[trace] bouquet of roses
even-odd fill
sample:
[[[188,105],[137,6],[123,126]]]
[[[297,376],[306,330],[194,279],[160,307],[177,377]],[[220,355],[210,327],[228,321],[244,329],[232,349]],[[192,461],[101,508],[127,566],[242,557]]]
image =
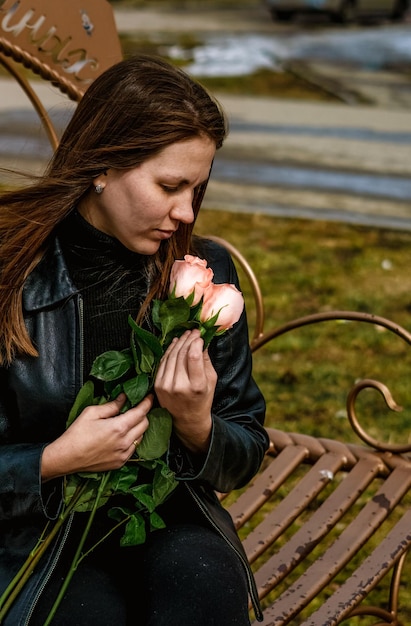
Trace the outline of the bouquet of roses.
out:
[[[126,350],[105,352],[95,359],[90,373],[91,377],[79,391],[68,418],[67,427],[73,422],[85,407],[110,401],[123,392],[127,399],[122,411],[137,405],[153,388],[157,369],[161,358],[174,337],[178,337],[188,329],[199,328],[206,348],[214,337],[222,334],[237,322],[244,308],[243,295],[233,284],[213,284],[214,273],[205,260],[187,254],[183,260],[174,261],[170,277],[169,297],[165,301],[155,300],[152,307],[152,322],[157,334],[141,329],[130,316],[131,338],[130,346]],[[163,457],[167,451],[172,429],[172,417],[166,409],[158,407],[152,409],[148,415],[149,425],[132,458],[121,469],[104,472],[72,474],[65,478],[64,493],[64,507],[58,519],[51,528],[47,527],[26,562],[0,598],[0,623],[41,557],[68,516],[74,512],[89,512],[88,521],[71,566],[54,605],[44,626],[50,623],[77,566],[95,546],[87,552],[82,551],[97,509],[108,502],[113,495],[127,495],[124,505],[110,508],[107,514],[115,521],[110,533],[119,527],[125,528],[120,545],[138,545],[145,541],[147,532],[164,527],[164,522],[155,510],[164,501],[177,485],[174,474],[167,465]],[[93,378],[102,381],[103,393],[96,396]],[[141,467],[152,480],[143,482],[139,478]]]

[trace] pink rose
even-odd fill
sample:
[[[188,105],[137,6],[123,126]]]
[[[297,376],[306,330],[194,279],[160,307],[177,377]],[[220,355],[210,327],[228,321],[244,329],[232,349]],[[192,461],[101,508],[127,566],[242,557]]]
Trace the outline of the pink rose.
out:
[[[203,299],[203,304],[200,316],[200,320],[204,323],[218,313],[219,313],[216,324],[219,330],[226,330],[232,327],[239,319],[244,307],[244,301],[242,293],[232,284],[225,283],[223,284],[217,284],[211,283],[204,292]]]
[[[189,306],[195,306],[201,299],[205,290],[211,284],[214,274],[212,269],[207,267],[207,261],[191,255],[185,255],[183,260],[176,260],[172,267],[170,275],[170,287],[169,291],[176,297],[182,297],[187,300],[194,293],[193,300]]]

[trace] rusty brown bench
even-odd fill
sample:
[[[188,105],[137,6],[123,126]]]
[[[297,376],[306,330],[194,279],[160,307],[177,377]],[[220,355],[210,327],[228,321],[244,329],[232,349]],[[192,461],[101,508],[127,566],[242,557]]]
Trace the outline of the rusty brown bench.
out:
[[[386,624],[406,626],[400,618],[399,601],[405,559],[411,543],[410,487],[411,483],[411,445],[385,444],[370,437],[361,427],[355,412],[356,397],[365,388],[372,387],[381,393],[391,410],[398,409],[387,388],[377,381],[365,380],[356,383],[347,396],[347,414],[354,431],[362,442],[356,444],[268,428],[271,445],[260,472],[252,483],[241,491],[220,496],[233,518],[254,571],[264,613],[264,625],[332,626],[346,621],[351,624],[362,616],[375,626]],[[80,73],[68,73],[61,56],[37,48],[24,25],[34,19],[28,1],[21,1],[17,14],[11,9],[15,3],[7,0],[0,6],[0,62],[18,81],[30,99],[40,118],[52,146],[56,146],[57,135],[46,111],[19,67],[25,66],[56,86],[74,101],[80,99],[88,83],[107,66],[119,58],[119,47],[107,1],[101,0],[102,11],[95,15],[96,2],[91,2],[88,23],[104,32],[104,47],[91,50],[83,24],[79,31],[65,10],[62,24],[56,1],[43,0],[36,3],[36,18],[43,17],[46,30],[54,44],[64,41],[72,42],[73,50],[80,51],[83,60],[95,59],[95,63],[85,62]],[[280,336],[302,326],[340,319],[381,325],[411,344],[411,334],[389,320],[365,313],[338,311],[310,315],[268,332],[264,331],[264,305],[258,281],[247,261],[230,243],[220,240],[230,251],[249,281],[254,299],[256,323],[250,342],[256,360],[261,350]],[[380,581],[388,577],[390,581],[387,597],[377,599]],[[87,10],[88,2],[71,0],[71,11]],[[251,620],[255,619],[250,606]],[[16,28],[16,21],[24,27]]]
[[[355,408],[357,397],[362,390],[371,388],[380,393],[391,410],[402,410],[394,401],[388,388],[379,381],[365,379],[356,382],[347,395],[347,417],[360,443],[355,444],[293,432],[288,432],[268,427],[271,445],[260,473],[240,494],[226,494],[221,496],[234,520],[255,573],[259,596],[263,604],[265,626],[284,626],[288,624],[308,626],[332,626],[345,622],[351,624],[356,616],[370,616],[377,620],[366,624],[406,626],[399,616],[400,587],[408,582],[402,576],[405,559],[411,544],[411,444],[382,443],[369,435],[360,424]],[[411,333],[388,319],[367,313],[352,311],[331,311],[309,315],[292,321],[268,332],[264,332],[264,304],[257,278],[241,253],[229,243],[217,237],[211,237],[227,247],[250,283],[256,310],[256,321],[251,343],[255,361],[264,347],[286,333],[307,325],[344,320],[376,325],[387,329],[411,345]],[[388,576],[390,580],[387,597],[375,596],[381,581]]]
[[[381,624],[401,624],[398,614],[401,571],[411,540],[411,511],[408,502],[398,520],[392,521],[391,517],[411,487],[411,460],[401,453],[378,451],[323,438],[319,438],[267,428],[272,444],[264,468],[254,482],[228,508],[242,536],[247,555],[254,568],[260,598],[264,604],[264,625],[303,624],[307,626],[331,626],[358,615],[374,615]],[[384,600],[385,605],[367,604],[367,596],[388,573],[391,577],[390,595]],[[379,536],[377,544],[372,540]]]

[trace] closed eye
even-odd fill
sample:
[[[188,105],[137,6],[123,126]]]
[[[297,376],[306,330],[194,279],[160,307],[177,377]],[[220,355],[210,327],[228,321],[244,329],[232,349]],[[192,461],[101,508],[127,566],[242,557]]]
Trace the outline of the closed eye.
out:
[[[170,194],[178,192],[182,190],[187,186],[189,186],[189,184],[187,181],[183,181],[176,185],[174,185],[160,184],[161,187],[165,192]],[[193,189],[193,193],[205,183],[208,181],[203,181]]]
[[[167,193],[172,193],[177,192],[180,188],[181,187],[180,185],[176,186],[161,185],[162,189]]]

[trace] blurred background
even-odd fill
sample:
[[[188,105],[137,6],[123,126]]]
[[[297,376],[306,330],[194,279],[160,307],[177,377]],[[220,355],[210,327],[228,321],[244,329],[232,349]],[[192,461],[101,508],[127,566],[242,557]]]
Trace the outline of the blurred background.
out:
[[[181,65],[219,96],[230,117],[231,135],[219,158],[207,200],[231,205],[239,203],[245,208],[251,193],[254,205],[275,214],[304,215],[320,210],[340,219],[342,210],[346,218],[366,221],[370,212],[384,224],[387,217],[409,218],[411,151],[411,122],[409,115],[411,100],[411,14],[406,0],[242,0],[164,2],[112,2],[116,15],[116,21],[125,55],[141,50],[158,53]]]
[[[246,211],[249,207],[275,215],[344,220],[409,228],[411,189],[410,175],[411,163],[411,13],[408,0],[121,0],[111,0],[122,49],[125,56],[142,51],[158,54],[181,66],[211,89],[222,102],[230,121],[230,137],[217,159],[207,198],[209,204]],[[47,140],[39,134],[37,120],[33,111],[6,103],[6,97],[14,85],[3,83],[0,122],[0,163],[43,162],[51,155]],[[59,107],[51,100],[52,115],[58,127],[62,128],[70,114],[70,107]]]

